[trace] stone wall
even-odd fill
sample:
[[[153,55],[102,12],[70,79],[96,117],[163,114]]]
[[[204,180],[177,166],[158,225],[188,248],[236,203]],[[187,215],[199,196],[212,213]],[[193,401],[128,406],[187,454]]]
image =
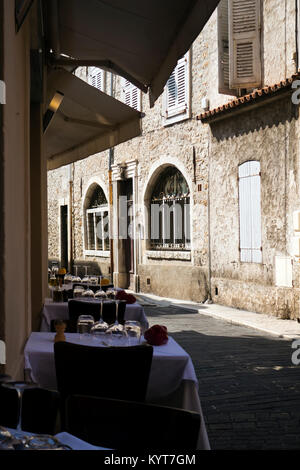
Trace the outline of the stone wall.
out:
[[[212,292],[214,301],[224,304],[245,309],[282,315],[285,303],[292,316],[299,316],[294,305],[295,301],[292,291],[297,296],[296,289],[283,289],[275,286],[275,256],[292,257],[291,240],[293,231],[292,212],[299,209],[298,170],[297,151],[298,117],[289,97],[253,110],[211,124],[210,182],[211,220],[210,226],[212,270]],[[238,165],[249,160],[259,160],[261,165],[261,211],[262,233],[262,263],[250,263],[240,262],[239,237]],[[298,265],[294,263],[293,279],[295,288],[298,278]]]
[[[143,206],[156,182],[156,176],[165,165],[175,165],[182,173],[189,184],[191,197],[191,251],[185,256],[167,253],[161,255],[152,253],[146,240],[142,238],[137,243],[139,287],[141,291],[172,297],[204,301],[209,295],[209,262],[211,258],[211,294],[215,302],[277,315],[298,317],[298,264],[293,265],[294,288],[275,287],[274,256],[290,256],[293,232],[292,213],[298,208],[299,190],[299,154],[298,150],[299,124],[288,99],[244,113],[238,117],[230,117],[210,126],[195,119],[202,112],[201,103],[203,97],[208,98],[211,109],[230,101],[232,96],[218,94],[218,65],[217,12],[215,12],[191,48],[191,118],[165,127],[163,119],[163,94],[157,101],[154,108],[150,109],[147,95],[141,94],[141,110],[145,115],[142,120],[142,135],[114,148],[114,165],[137,161],[137,195],[136,226],[142,227],[144,234],[148,230]],[[262,4],[262,32],[263,86],[278,83],[295,72],[296,35],[295,30],[295,0],[264,0]],[[240,162],[257,158],[261,163],[263,264],[239,263],[239,225],[237,168]],[[92,257],[85,254],[83,243],[83,206],[85,193],[91,184],[97,181],[108,195],[108,171],[109,151],[91,156],[72,165],[73,183],[73,250],[75,263],[82,266],[90,263],[91,269],[109,273],[110,259],[106,257]],[[69,172],[63,169],[49,172],[49,258],[59,258],[59,204],[68,198]],[[113,77],[114,97],[121,99],[121,78]],[[86,67],[75,71],[80,78],[86,79]],[[110,75],[106,74],[106,92],[110,93]]]

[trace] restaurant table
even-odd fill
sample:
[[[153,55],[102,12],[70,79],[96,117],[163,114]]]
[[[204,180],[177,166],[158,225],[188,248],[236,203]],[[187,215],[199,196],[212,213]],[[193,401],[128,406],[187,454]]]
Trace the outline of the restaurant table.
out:
[[[45,301],[42,312],[42,316],[40,330],[42,332],[49,332],[50,330],[51,320],[59,319],[64,320],[68,320],[69,318],[68,302],[53,302],[53,300],[48,297]],[[124,317],[125,320],[135,320],[141,322],[142,332],[149,328],[149,324],[144,310],[142,306],[137,302],[131,304],[126,304],[126,307]],[[100,300],[91,299],[94,302],[98,302],[100,307]],[[76,300],[85,301],[85,300],[80,298],[76,298]],[[86,301],[92,301],[89,297]]]
[[[73,450],[111,450],[105,447],[101,447],[92,445],[87,442],[80,439],[67,432],[62,432],[53,436],[62,444],[68,446]],[[21,435],[28,436],[39,436],[39,434],[23,431],[18,431],[15,429],[10,428],[6,428],[11,434],[17,438]]]
[[[199,413],[201,417],[201,425],[199,434],[198,449],[210,449],[209,443],[199,397],[198,390],[198,383],[193,364],[189,354],[170,336],[166,345],[158,346],[153,346],[153,357],[148,385],[146,400],[149,403],[171,406]],[[32,332],[26,344],[24,352],[26,372],[30,375],[31,379],[42,387],[50,389],[57,389],[54,356],[54,339],[55,333],[43,332]],[[90,337],[83,338],[82,335],[74,333],[66,333],[66,340],[73,343],[100,346],[99,342]]]

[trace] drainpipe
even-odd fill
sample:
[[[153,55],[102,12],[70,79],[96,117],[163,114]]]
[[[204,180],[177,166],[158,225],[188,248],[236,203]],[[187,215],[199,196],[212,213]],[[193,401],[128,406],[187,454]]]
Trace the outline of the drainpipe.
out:
[[[74,263],[73,254],[73,183],[74,167],[74,163],[73,163],[69,165],[69,272],[73,274],[73,267]]]
[[[210,203],[210,165],[211,161],[210,152],[210,136],[207,141],[208,142],[207,147],[208,145],[208,199],[207,203],[208,211],[207,210],[208,218],[208,295],[207,299],[205,303],[208,304],[212,304],[211,287],[211,235],[210,222],[211,218]]]
[[[112,227],[113,221],[113,198],[112,175],[112,165],[114,162],[114,147],[110,147],[109,150],[108,172],[109,186],[109,195],[110,219],[110,229],[109,227],[110,235],[110,258],[111,280],[113,284],[114,261],[113,242],[113,225]],[[113,75],[111,72],[110,89],[110,96],[114,97],[113,96]]]

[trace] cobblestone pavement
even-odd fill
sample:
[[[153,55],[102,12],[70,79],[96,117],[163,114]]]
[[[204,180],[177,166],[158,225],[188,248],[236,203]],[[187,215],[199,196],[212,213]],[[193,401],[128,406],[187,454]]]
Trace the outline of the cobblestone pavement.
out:
[[[161,324],[167,326],[169,333],[191,356],[199,382],[199,394],[208,434],[212,450],[223,449],[237,450],[248,449],[254,450],[267,449],[300,449],[300,366],[294,366],[291,361],[292,349],[290,340],[282,339],[247,327],[235,325],[200,314],[196,311],[179,308],[175,306],[160,307],[144,306],[150,325]]]

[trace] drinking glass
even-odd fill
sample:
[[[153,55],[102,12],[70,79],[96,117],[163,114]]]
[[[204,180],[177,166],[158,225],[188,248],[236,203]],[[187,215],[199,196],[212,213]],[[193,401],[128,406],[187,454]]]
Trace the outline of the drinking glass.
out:
[[[99,321],[94,323],[93,327],[91,329],[91,335],[92,333],[94,339],[104,339],[104,336],[109,326],[108,325],[103,319],[103,315],[102,317],[103,311],[103,299],[100,303],[100,317]]]
[[[102,299],[107,299],[107,295],[102,288],[101,282],[102,280],[102,276],[100,276],[100,285],[99,290],[97,290],[95,294],[95,298]]]
[[[120,345],[125,343],[126,341],[127,335],[123,325],[118,322],[118,313],[119,301],[115,299],[116,314],[116,318],[114,324],[113,324],[107,329],[106,334],[109,340],[110,344]]]
[[[36,383],[23,381],[14,381],[10,382],[4,382],[2,383],[2,387],[3,387],[16,390],[18,397],[18,422],[16,430],[19,432],[22,432],[22,410],[23,394],[25,389],[36,388],[39,386]],[[17,437],[17,435],[14,436]]]
[[[74,297],[74,298],[79,297],[81,297],[84,291],[84,287],[80,286],[76,286],[74,289],[73,293]]]
[[[91,315],[81,315],[78,317],[77,326],[77,333],[79,333],[80,337],[81,338],[89,335],[92,327],[93,327],[94,323],[94,317]]]
[[[94,298],[94,294],[93,290],[89,288],[89,287],[88,285],[87,289],[82,292],[81,297],[85,297]]]
[[[127,320],[126,322],[125,320],[124,328],[126,332],[128,340],[128,344],[129,346],[133,345],[137,345],[140,343],[141,331],[141,325],[139,321],[131,320]]]

